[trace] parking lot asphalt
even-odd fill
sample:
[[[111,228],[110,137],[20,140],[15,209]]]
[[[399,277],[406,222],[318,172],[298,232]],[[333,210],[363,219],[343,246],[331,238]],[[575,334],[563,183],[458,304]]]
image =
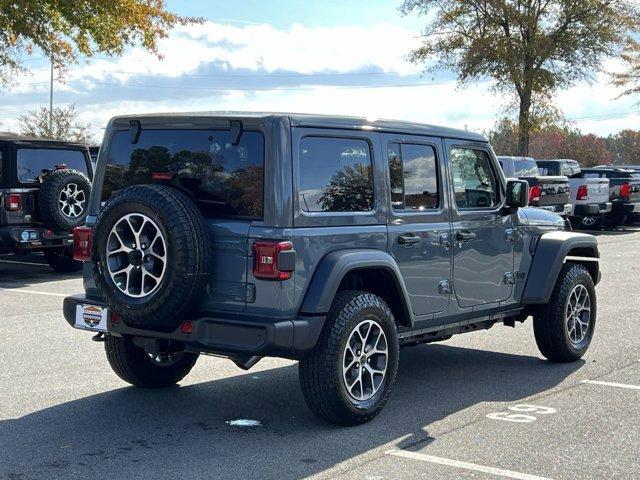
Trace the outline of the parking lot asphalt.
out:
[[[101,344],[92,342],[88,333],[71,329],[62,318],[62,297],[83,290],[80,275],[54,275],[39,257],[0,256],[0,478],[16,480],[63,478],[132,478],[291,479],[308,478],[379,479],[489,478],[552,479],[640,478],[640,330],[637,326],[640,309],[640,227],[628,227],[621,231],[599,233],[603,277],[598,292],[598,319],[593,344],[584,359],[572,364],[555,364],[543,360],[536,348],[530,320],[514,329],[497,325],[490,330],[458,336],[442,343],[406,348],[401,353],[399,376],[392,398],[377,419],[360,427],[340,428],[324,424],[306,409],[299,387],[295,362],[267,358],[247,373],[223,359],[202,356],[192,372],[179,386],[150,392],[127,386],[109,368]],[[237,419],[258,420],[261,426],[243,427],[227,423]]]

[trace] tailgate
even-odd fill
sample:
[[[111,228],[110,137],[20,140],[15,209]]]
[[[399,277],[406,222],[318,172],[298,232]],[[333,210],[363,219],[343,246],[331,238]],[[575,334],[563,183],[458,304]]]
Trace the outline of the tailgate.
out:
[[[577,189],[582,185],[586,185],[587,189],[587,198],[583,200],[578,200],[577,204],[599,204],[608,202],[610,198],[610,193],[609,180],[605,178],[578,178],[579,182],[572,182],[572,194],[574,194],[574,199],[577,194]]]
[[[37,197],[38,189],[22,188],[16,189],[9,189],[2,192],[2,223],[9,226],[14,225],[40,225],[41,223],[37,207]],[[20,199],[19,209],[15,211],[9,211],[6,207],[10,195],[19,195]]]
[[[558,205],[564,205],[570,203],[570,186],[569,179],[564,176],[550,176],[546,177],[538,177],[538,184],[541,190],[540,202],[539,206]]]

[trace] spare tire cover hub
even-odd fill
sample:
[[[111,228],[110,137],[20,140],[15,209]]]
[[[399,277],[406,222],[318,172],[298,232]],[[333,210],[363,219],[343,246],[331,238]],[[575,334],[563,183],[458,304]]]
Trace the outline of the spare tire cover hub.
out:
[[[167,249],[166,240],[161,230],[156,222],[142,213],[131,213],[123,216],[114,224],[107,239],[105,256],[107,268],[112,281],[121,292],[132,298],[143,298],[154,293],[161,284],[165,273],[167,262]]]
[[[62,214],[69,218],[74,219],[82,215],[83,214],[86,200],[85,192],[81,189],[80,189],[76,183],[68,183],[60,192],[58,200]]]

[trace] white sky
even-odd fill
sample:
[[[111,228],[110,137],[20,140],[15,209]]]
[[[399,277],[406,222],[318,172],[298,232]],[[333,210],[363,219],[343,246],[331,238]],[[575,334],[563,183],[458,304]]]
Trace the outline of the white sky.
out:
[[[162,61],[140,49],[131,49],[120,59],[99,59],[70,68],[64,84],[56,81],[53,100],[57,103],[75,103],[81,119],[91,123],[94,134],[100,139],[103,127],[111,116],[159,111],[238,110],[286,111],[343,114],[409,120],[481,131],[492,126],[506,100],[490,90],[490,82],[479,82],[465,88],[458,87],[452,73],[422,76],[421,69],[405,60],[408,52],[418,44],[418,32],[407,24],[379,23],[367,26],[319,25],[310,27],[299,24],[278,27],[268,24],[239,24],[210,22],[177,29],[161,43]],[[640,98],[617,98],[621,92],[611,86],[605,73],[599,73],[592,85],[582,84],[557,94],[557,105],[582,131],[606,135],[627,128],[640,128]],[[15,79],[8,91],[0,95],[0,130],[16,128],[18,115],[48,103],[49,64],[36,58],[24,64],[33,68],[31,75]],[[614,62],[607,62],[606,69],[617,68]]]

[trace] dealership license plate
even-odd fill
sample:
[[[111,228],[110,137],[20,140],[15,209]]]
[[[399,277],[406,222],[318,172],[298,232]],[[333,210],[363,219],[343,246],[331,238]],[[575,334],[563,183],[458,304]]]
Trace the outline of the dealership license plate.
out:
[[[82,304],[76,306],[75,324],[76,328],[103,332],[107,332],[107,327],[108,309],[103,307],[89,304]]]

